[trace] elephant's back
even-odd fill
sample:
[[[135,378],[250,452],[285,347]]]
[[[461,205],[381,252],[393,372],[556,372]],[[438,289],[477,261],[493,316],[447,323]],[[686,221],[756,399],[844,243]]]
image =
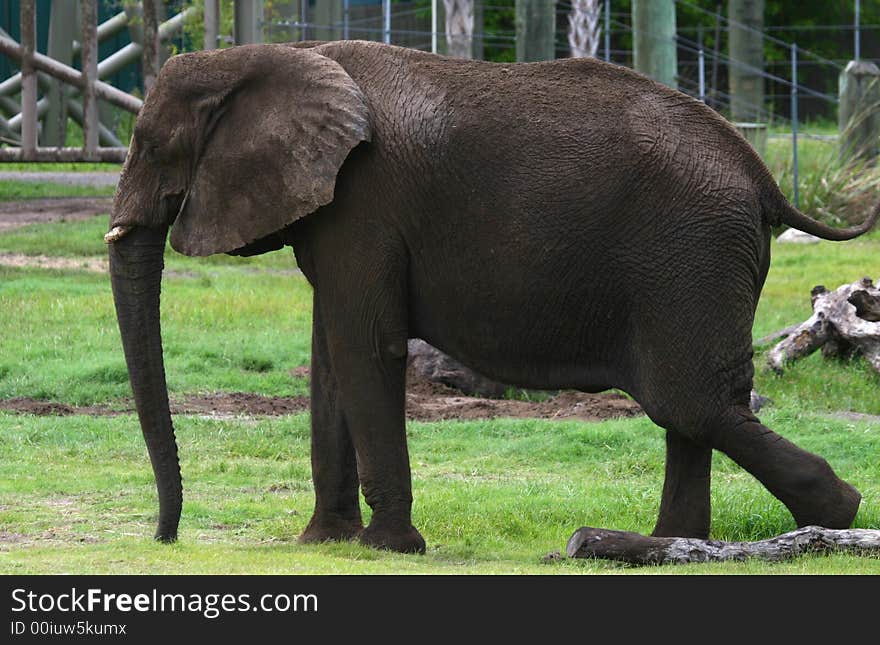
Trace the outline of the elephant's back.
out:
[[[361,160],[372,165],[376,182],[388,184],[385,193],[405,194],[410,209],[431,211],[441,202],[448,213],[454,209],[463,222],[485,226],[537,228],[555,214],[576,215],[585,227],[614,225],[634,235],[643,235],[646,225],[673,224],[671,233],[688,224],[695,211],[722,213],[732,226],[759,228],[761,193],[778,189],[758,156],[724,119],[702,103],[630,70],[593,59],[568,59],[536,63],[496,63],[449,58],[372,42],[348,41],[321,45],[318,51],[337,60],[360,86],[370,105],[374,139]]]
[[[340,63],[365,93],[380,121],[388,108],[395,109],[394,119],[408,119],[415,131],[424,130],[428,121],[443,129],[479,127],[490,127],[497,123],[503,124],[508,133],[539,130],[550,133],[560,123],[588,123],[593,131],[614,129],[619,124],[620,110],[637,93],[669,90],[649,79],[625,68],[594,59],[581,58],[531,63],[500,63],[452,58],[369,41],[341,41],[319,45],[316,50]]]

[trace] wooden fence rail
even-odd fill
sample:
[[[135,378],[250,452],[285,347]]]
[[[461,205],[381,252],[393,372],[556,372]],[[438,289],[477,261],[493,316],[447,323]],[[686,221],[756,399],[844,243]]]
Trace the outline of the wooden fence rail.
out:
[[[181,29],[187,16],[195,10],[190,8],[159,24],[158,9],[161,5],[153,0],[144,0],[143,30],[150,42],[133,42],[98,62],[98,43],[123,28],[129,23],[130,14],[124,11],[98,26],[97,17],[97,0],[80,0],[82,42],[72,44],[72,50],[79,51],[82,70],[77,69],[36,51],[35,0],[21,0],[21,43],[16,41],[0,29],[0,52],[19,62],[21,72],[0,83],[0,106],[8,112],[20,109],[20,113],[7,119],[0,117],[0,131],[7,132],[6,143],[14,142],[9,137],[21,132],[20,147],[0,147],[0,161],[123,161],[127,153],[112,131],[100,122],[98,116],[98,98],[136,115],[143,104],[140,99],[101,80],[141,57],[148,75],[154,79],[158,64],[158,42],[170,39]],[[84,137],[83,148],[65,147],[39,147],[38,138],[39,119],[50,111],[51,102],[47,95],[38,100],[38,89],[48,95],[58,80],[65,85],[60,94],[56,92],[53,99],[63,95],[69,115],[82,126]],[[21,91],[21,107],[10,95]],[[77,92],[83,96],[81,104],[72,98]]]

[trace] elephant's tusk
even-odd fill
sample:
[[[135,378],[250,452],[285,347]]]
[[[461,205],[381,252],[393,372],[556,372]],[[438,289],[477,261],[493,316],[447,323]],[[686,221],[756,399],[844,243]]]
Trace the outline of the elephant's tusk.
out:
[[[114,243],[129,233],[133,227],[127,226],[114,226],[108,233],[104,235],[104,243],[109,244]]]

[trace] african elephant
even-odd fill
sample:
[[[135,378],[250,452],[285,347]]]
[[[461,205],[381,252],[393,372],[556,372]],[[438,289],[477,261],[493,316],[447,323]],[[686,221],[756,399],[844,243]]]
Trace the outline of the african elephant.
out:
[[[770,227],[783,224],[832,240],[848,240],[871,229],[878,211],[860,226],[836,229],[812,220],[787,203],[761,159],[726,121],[702,103],[624,68],[587,58],[528,64],[505,64],[453,59],[371,42],[347,42],[257,45],[175,56],[164,66],[140,113],[114,202],[108,235],[112,286],[134,398],[157,481],[160,504],[157,540],[175,540],[181,511],[181,480],[164,372],[159,317],[159,295],[165,242],[186,255],[257,254],[290,246],[314,291],[311,400],[311,445],[315,508],[301,541],[357,539],[363,544],[405,552],[424,552],[425,542],[411,522],[412,497],[404,412],[407,338],[421,338],[490,378],[528,388],[600,391],[613,387],[631,394],[667,435],[666,476],[655,535],[707,537],[710,525],[710,459],[713,448],[728,454],[789,508],[798,525],[850,526],[861,495],[836,475],[827,462],[770,431],[750,411],[753,315],[770,264]],[[368,526],[362,526],[358,489],[374,512]]]

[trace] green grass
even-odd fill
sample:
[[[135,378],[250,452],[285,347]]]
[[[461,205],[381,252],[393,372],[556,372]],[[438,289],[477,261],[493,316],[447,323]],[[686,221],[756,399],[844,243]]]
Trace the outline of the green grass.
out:
[[[217,390],[251,391],[269,395],[306,394],[306,383],[288,374],[290,369],[308,363],[310,347],[310,291],[302,276],[287,273],[252,275],[259,269],[216,267],[189,274],[168,273],[163,301],[164,333],[169,387],[177,393]],[[0,398],[28,396],[36,398],[86,404],[118,399],[130,393],[106,275],[73,271],[0,267],[0,327],[5,335],[0,366]]]
[[[846,556],[801,558],[791,563],[772,565],[755,563],[637,569],[584,560],[542,565],[541,555],[563,547],[571,532],[583,525],[623,527],[645,533],[651,530],[663,476],[662,433],[644,418],[596,423],[508,420],[411,424],[408,430],[414,481],[414,520],[430,544],[426,557],[410,557],[377,552],[351,544],[300,547],[295,540],[309,518],[313,501],[309,472],[308,419],[305,415],[270,420],[177,418],[186,493],[180,543],[169,548],[150,541],[156,514],[154,483],[135,418],[37,418],[0,414],[0,536],[0,573],[388,573],[788,573],[880,573],[880,559]],[[807,448],[823,453],[841,473],[861,489],[865,497],[856,526],[880,525],[880,473],[875,456],[880,448],[880,424],[779,411],[767,415],[769,423]],[[726,457],[715,455],[713,489],[714,535],[720,539],[765,538],[795,527],[784,507]]]
[[[308,417],[210,419],[191,416],[176,417],[186,494],[180,543],[168,547],[152,542],[156,511],[154,482],[135,417],[36,417],[0,412],[0,573],[520,573],[553,574],[612,573],[737,574],[748,573],[879,574],[880,558],[809,556],[784,564],[743,563],[638,569],[589,560],[541,564],[543,554],[560,549],[575,528],[591,525],[650,532],[655,518],[663,477],[663,432],[644,418],[590,424],[536,420],[411,423],[408,428],[415,495],[414,519],[429,543],[425,558],[382,553],[349,544],[300,547],[294,540],[308,520],[313,500],[309,463]],[[212,257],[198,260],[167,252],[162,315],[171,396],[204,391],[247,391],[273,395],[307,394],[307,383],[289,370],[309,362],[311,293],[289,250],[255,258]],[[106,274],[73,268],[68,270],[0,266],[0,398],[25,396],[76,404],[116,404],[130,393]],[[856,485],[865,496],[855,526],[880,527],[880,420],[840,416],[845,410],[880,415],[880,378],[864,361],[830,362],[817,355],[792,365],[781,377],[767,370],[760,352],[756,357],[756,389],[776,402],[762,413],[762,420],[781,434],[827,458],[841,476]],[[880,232],[853,242],[807,246],[773,245],[773,262],[755,322],[755,338],[809,317],[809,290],[820,282],[831,288],[866,275],[880,278]],[[788,512],[746,473],[721,454],[714,455],[712,537],[730,540],[768,538],[795,527]],[[105,257],[106,215],[85,221],[36,225],[0,233],[0,252],[76,259]],[[6,182],[0,185],[0,200],[10,191]]]
[[[820,283],[831,289],[866,276],[876,280],[880,277],[880,231],[874,231],[858,240],[842,243],[822,242],[815,245],[780,245],[773,242],[771,269],[759,302],[753,336],[758,339],[787,326],[805,321],[811,314],[810,290]],[[789,365],[784,375],[776,375],[766,366],[766,353],[773,345],[761,348],[755,359],[756,370],[755,387],[762,395],[771,397],[777,405],[812,410],[850,410],[880,415],[880,378],[861,357],[851,362],[824,359],[819,353]]]

